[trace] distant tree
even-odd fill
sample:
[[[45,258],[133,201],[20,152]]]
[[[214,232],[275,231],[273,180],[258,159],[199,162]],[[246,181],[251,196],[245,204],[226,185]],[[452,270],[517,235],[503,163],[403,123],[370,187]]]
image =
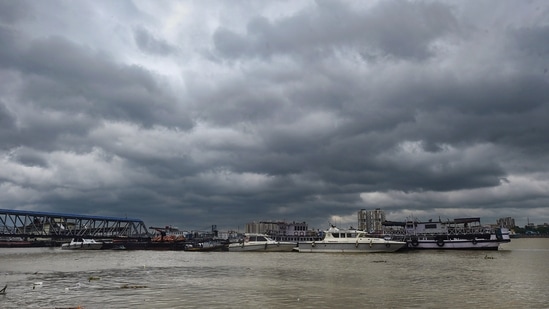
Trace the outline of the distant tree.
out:
[[[541,226],[543,227],[538,227],[537,230],[538,233],[544,235],[548,235],[549,233],[549,227],[545,226]]]
[[[548,226],[534,227],[528,226],[522,227],[516,226],[512,229],[518,234],[529,234],[538,235],[536,234],[545,235],[549,235],[549,228]]]

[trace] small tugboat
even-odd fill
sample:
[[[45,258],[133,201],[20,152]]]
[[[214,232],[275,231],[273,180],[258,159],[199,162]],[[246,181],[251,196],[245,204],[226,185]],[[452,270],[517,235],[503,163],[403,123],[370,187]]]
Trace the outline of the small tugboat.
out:
[[[211,232],[197,231],[180,231],[177,227],[167,226],[163,228],[157,227],[149,227],[157,231],[157,235],[150,240],[152,241],[148,244],[147,249],[152,250],[171,250],[194,251],[221,251],[225,249],[225,251],[228,244],[226,240],[218,238],[216,229]]]
[[[402,241],[386,240],[386,239],[370,236],[366,232],[358,230],[341,230],[332,225],[329,229],[324,232],[324,237],[319,241],[300,242],[296,250],[300,252],[315,253],[313,252],[330,253],[364,253],[387,252],[394,252],[406,246],[406,242]]]
[[[480,218],[474,218],[457,218],[453,220],[443,221],[436,221],[430,220],[426,222],[419,221],[416,219],[411,219],[404,222],[397,222],[387,221],[383,223],[385,229],[383,235],[388,238],[407,242],[408,249],[446,249],[483,250],[498,250],[500,244],[510,242],[510,234],[508,229],[501,227],[495,228],[488,226],[483,226],[480,222]]]
[[[184,250],[186,245],[186,240],[185,232],[180,230],[176,227],[170,225],[163,227],[150,227],[148,228],[157,231],[157,234],[152,238],[150,243],[148,243],[146,249],[153,250]]]
[[[98,242],[93,239],[79,238],[73,238],[70,243],[66,243],[62,244],[61,249],[66,250],[98,250],[102,248],[103,247],[103,243],[102,242]]]
[[[265,234],[245,233],[243,238],[238,240],[240,241],[229,244],[228,251],[232,252],[245,251],[256,251],[279,252],[290,252],[296,247],[297,243],[291,242],[278,241],[274,240]]]

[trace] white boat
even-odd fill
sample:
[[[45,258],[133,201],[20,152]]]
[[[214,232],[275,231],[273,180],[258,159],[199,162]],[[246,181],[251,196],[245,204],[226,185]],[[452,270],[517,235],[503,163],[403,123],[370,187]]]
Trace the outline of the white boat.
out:
[[[364,253],[387,252],[394,252],[406,246],[406,242],[389,240],[368,235],[365,231],[355,230],[341,230],[333,226],[331,228],[324,232],[324,237],[319,241],[299,242],[298,247],[295,249],[299,252],[310,252],[333,253]]]
[[[229,244],[228,251],[234,252],[235,251],[254,251],[277,252],[290,252],[296,247],[297,243],[293,242],[278,241],[274,240],[265,234],[245,233],[243,238],[236,242]]]
[[[68,250],[98,250],[102,248],[103,244],[102,242],[98,242],[93,239],[79,238],[73,238],[70,243],[66,243],[62,244],[61,249]]]
[[[480,218],[458,218],[451,221],[432,221],[422,222],[415,219],[408,220],[404,222],[384,222],[383,225],[385,226],[384,235],[391,239],[405,241],[407,242],[407,247],[411,249],[444,249],[485,250],[498,250],[500,244],[510,242],[510,236],[509,229],[501,227],[494,228],[490,226],[483,226],[480,222]]]

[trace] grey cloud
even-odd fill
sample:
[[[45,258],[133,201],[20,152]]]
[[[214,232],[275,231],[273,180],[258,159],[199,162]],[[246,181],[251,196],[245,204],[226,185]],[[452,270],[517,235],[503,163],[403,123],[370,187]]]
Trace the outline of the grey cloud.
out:
[[[443,141],[459,144],[468,141],[475,143],[479,142],[500,143],[513,147],[538,147],[544,138],[542,128],[547,128],[547,124],[540,119],[547,114],[547,103],[549,99],[549,93],[546,82],[538,76],[526,75],[517,75],[510,78],[502,78],[488,77],[484,80],[472,80],[464,84],[455,83],[444,85],[435,89],[424,89],[427,104],[416,111],[421,115],[417,120],[417,132],[429,139],[432,137],[431,142],[439,143]],[[536,139],[539,143],[523,143],[524,134]],[[422,105],[415,105],[416,109]],[[441,130],[434,130],[437,126]]]
[[[246,33],[240,34],[225,28],[220,28],[214,35],[214,43],[217,51],[223,55],[234,58],[251,56],[268,57],[277,54],[300,54],[304,56],[329,54],[335,50],[348,48],[357,49],[366,54],[378,54],[395,56],[399,58],[424,59],[431,55],[430,44],[436,40],[457,31],[458,24],[449,7],[439,3],[431,3],[400,1],[386,1],[380,3],[368,12],[354,11],[342,5],[326,2],[318,2],[312,12],[308,10],[297,15],[272,21],[260,16],[248,22]]]
[[[134,30],[135,41],[137,45],[142,51],[153,54],[162,55],[168,55],[176,52],[176,48],[165,41],[154,36],[148,31],[145,28],[139,27]]]
[[[2,101],[0,101],[0,127],[3,131],[6,130],[11,130],[15,129],[15,121],[13,116],[6,107],[5,104],[4,105]]]
[[[0,24],[4,23],[11,24],[18,22],[30,17],[32,12],[31,13],[32,8],[28,5],[26,0],[15,1],[3,0],[0,3]]]
[[[518,49],[523,50],[525,54],[529,54],[533,56],[543,58],[549,56],[549,26],[541,26],[543,27],[531,28],[520,28],[515,30],[509,31],[511,36],[518,45]]]
[[[10,67],[17,63],[19,49],[18,51],[17,47],[18,43],[16,30],[13,30],[12,28],[4,26],[0,24],[0,42],[4,48],[0,48],[0,67]]]
[[[126,121],[135,121],[147,127],[159,123],[173,127],[188,128],[193,125],[187,116],[174,112],[178,107],[178,101],[166,88],[162,88],[151,72],[137,66],[129,66],[117,64],[111,60],[109,55],[79,46],[59,37],[53,37],[48,39],[32,42],[28,49],[18,50],[19,54],[10,65],[18,67],[23,73],[27,75],[20,99],[31,103],[37,108],[60,110],[70,114],[84,113],[93,117]]]
[[[14,161],[19,163],[25,166],[34,167],[38,167],[47,168],[48,164],[47,160],[44,155],[37,152],[28,148],[23,147],[18,149],[14,153]]]
[[[10,111],[6,107],[0,99],[0,149],[6,150],[17,145],[17,140],[13,138],[13,132],[17,132],[17,128],[15,122],[15,118]]]

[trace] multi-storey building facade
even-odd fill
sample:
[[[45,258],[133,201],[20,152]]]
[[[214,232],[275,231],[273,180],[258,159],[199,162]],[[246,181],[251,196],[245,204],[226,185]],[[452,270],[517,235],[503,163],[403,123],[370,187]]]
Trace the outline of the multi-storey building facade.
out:
[[[245,232],[248,233],[269,233],[273,231],[278,231],[279,227],[278,222],[266,222],[263,221],[259,222],[255,222],[247,223],[246,225]]]
[[[378,208],[374,210],[370,210],[362,209],[358,212],[358,229],[373,233],[380,232],[382,231],[382,223],[386,220],[384,211]]]
[[[514,218],[510,217],[504,217],[506,218],[501,218],[497,220],[497,225],[506,228],[511,229],[515,227],[515,222]]]
[[[307,222],[291,222],[289,223],[281,221],[261,221],[259,222],[255,222],[247,223],[245,228],[246,233],[260,233],[267,234],[275,238],[285,238],[292,237],[301,238],[306,236],[310,236],[315,231],[309,231]]]

